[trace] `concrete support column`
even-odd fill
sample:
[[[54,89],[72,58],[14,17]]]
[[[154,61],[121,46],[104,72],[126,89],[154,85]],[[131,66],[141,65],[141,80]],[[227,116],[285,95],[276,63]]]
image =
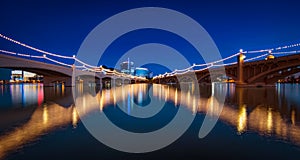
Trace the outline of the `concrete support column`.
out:
[[[74,63],[72,66],[72,73],[71,82],[71,86],[75,86],[76,84],[76,80],[75,79],[76,75],[75,77],[76,74],[75,73],[76,67]],[[74,56],[73,56],[74,58],[76,57]]]
[[[241,48],[240,53],[237,57],[237,79],[236,86],[241,86],[245,85],[243,71],[243,67],[245,55],[244,56],[243,51]]]
[[[111,87],[115,87],[116,85],[116,77],[114,76],[115,77],[111,77]]]
[[[100,86],[101,90],[103,86],[102,78],[99,79]]]

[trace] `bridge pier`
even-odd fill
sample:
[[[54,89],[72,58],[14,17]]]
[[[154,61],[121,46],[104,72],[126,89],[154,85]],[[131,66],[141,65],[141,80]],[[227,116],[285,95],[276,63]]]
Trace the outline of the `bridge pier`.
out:
[[[243,51],[241,48],[240,53],[237,57],[237,76],[236,87],[243,87],[247,85],[244,80],[244,76],[243,67],[245,55],[244,56]]]
[[[100,88],[102,89],[103,85],[102,78],[99,79]]]

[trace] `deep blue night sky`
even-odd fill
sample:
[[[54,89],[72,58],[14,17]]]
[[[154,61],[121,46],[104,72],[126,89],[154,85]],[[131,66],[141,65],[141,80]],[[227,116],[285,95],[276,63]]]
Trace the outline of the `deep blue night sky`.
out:
[[[1,1],[0,20],[1,18],[0,33],[25,43],[44,50],[65,55],[72,55],[77,52],[83,40],[93,28],[106,19],[113,15],[126,10],[141,7],[162,7],[176,10],[189,16],[195,20],[205,28],[214,40],[224,58],[235,53],[241,48],[246,50],[270,48],[300,42],[300,23],[299,18],[300,12],[299,8],[300,2],[293,0],[286,0],[264,1],[260,0],[232,1],[216,1],[212,0],[202,1],[169,1],[135,0],[121,1],[111,0],[106,2],[86,1],[71,1],[67,2],[55,1]],[[162,33],[157,33],[154,29],[134,32],[117,40],[115,45],[110,48],[103,60],[107,66],[114,66],[118,57],[125,51],[136,45],[152,42],[161,43],[174,46],[193,63],[202,63],[201,59],[193,57],[194,54],[191,48],[180,39],[174,41],[174,35]],[[29,53],[39,55],[38,53],[25,49],[5,40],[0,39],[0,49]],[[153,68],[155,74],[161,72]],[[157,36],[162,34],[166,36]]]

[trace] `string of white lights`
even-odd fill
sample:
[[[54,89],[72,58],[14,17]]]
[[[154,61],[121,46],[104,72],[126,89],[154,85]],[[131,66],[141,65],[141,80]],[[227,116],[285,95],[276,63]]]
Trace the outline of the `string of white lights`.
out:
[[[95,70],[87,67],[85,65],[81,66],[85,69],[83,70],[92,71],[90,72],[95,72]]]
[[[179,73],[182,74],[179,72],[186,72],[194,68],[195,67],[212,66],[210,65],[217,66],[215,65],[214,64],[222,62],[235,57],[239,55],[241,53],[237,53],[235,54],[234,54],[225,58],[218,60],[208,63],[202,64],[194,64],[191,66],[185,69],[177,70],[179,69],[177,69],[169,73],[171,74],[175,73]],[[220,65],[216,65],[218,66],[222,66],[222,64]]]
[[[44,57],[42,56],[37,56],[31,55],[31,59],[32,58],[44,59]]]
[[[288,45],[280,47],[275,48],[275,50],[287,49],[290,48],[299,47],[300,45],[300,43],[295,43],[297,44]]]
[[[296,51],[292,51],[284,52],[276,52],[272,53],[273,55],[284,54],[293,54],[300,53],[300,50]]]
[[[245,53],[251,53],[249,54],[254,53],[259,53],[272,51],[275,49],[262,49],[264,50],[259,50],[249,51],[245,51]]]
[[[18,53],[4,50],[0,50],[0,52],[13,55],[17,55]]]
[[[189,70],[182,72],[171,73],[167,73],[167,72],[159,76],[166,76],[167,77],[171,76],[182,75],[190,72],[193,73],[191,72],[201,71],[209,68],[212,67],[211,65],[202,69],[196,70]],[[155,76],[156,79],[158,76]]]
[[[18,53],[9,51],[1,50],[0,51],[0,52],[8,54],[22,56],[22,57],[43,58],[58,64],[65,66],[71,67],[74,65],[67,64],[53,59],[46,56],[47,55],[67,59],[72,59],[81,64],[83,66],[76,66],[76,68],[83,68],[96,72],[96,68],[100,68],[99,67],[88,64],[82,61],[75,57],[75,55],[71,56],[65,56],[53,53],[36,48],[21,42],[8,37],[0,33],[0,37],[9,41],[40,53],[42,53],[45,55],[41,56],[34,56],[34,55]],[[222,59],[213,62],[202,64],[194,64],[191,66],[185,69],[177,70],[172,71],[171,73],[166,73],[162,75],[164,76],[168,76],[178,74],[184,74],[189,72],[195,67],[199,67],[208,66],[204,68],[196,71],[204,70],[210,68],[208,67],[217,66],[224,66],[229,65],[236,64],[236,62],[225,64],[215,64],[230,59],[239,55],[241,53],[237,53]],[[293,44],[274,48],[268,49],[257,50],[249,51],[240,51],[243,53],[259,53],[268,52],[292,48],[300,46],[300,43],[295,43],[297,44]],[[299,53],[300,51],[290,51],[288,52],[284,52],[268,53],[271,54],[277,55],[280,54],[290,54]],[[102,69],[106,72],[110,74],[110,73],[116,75],[124,76],[124,74],[116,71],[111,71],[108,69]],[[252,58],[246,59],[245,62],[247,62],[263,57],[267,56],[269,54],[264,54]]]
[[[69,64],[68,64],[61,62],[58,61],[50,58],[44,55],[45,56],[38,56],[27,54],[20,53],[4,50],[0,50],[1,53],[9,54],[11,55],[15,55],[23,57],[37,58],[40,59],[46,59],[55,63],[70,67],[74,66]],[[83,66],[75,66],[77,68],[83,68]]]
[[[99,68],[97,66],[93,66],[86,63],[80,60],[74,56],[73,59],[83,65],[91,68]]]
[[[210,65],[219,67],[224,66],[233,65],[238,63],[236,62],[235,62],[224,64],[215,64],[232,58],[237,56],[241,53],[237,53],[235,54],[230,56],[210,63],[205,64],[201,64],[197,65],[198,64],[192,64],[194,65],[185,69],[178,70],[174,70],[173,72],[163,74],[163,76],[169,74],[173,75],[177,73],[179,74],[183,74],[187,73],[195,66],[206,66]],[[276,52],[272,53],[271,51],[275,49],[267,49],[263,50],[251,51],[246,51],[242,53],[254,53],[265,52],[269,52],[265,54],[264,54],[251,58],[244,60],[244,62],[247,62],[255,60],[260,58],[265,57],[270,54],[276,55],[285,54],[293,54],[300,53],[300,50],[296,51],[278,52]],[[291,45],[289,46],[291,47],[281,47],[284,48],[288,48],[300,46],[300,42],[299,44]]]
[[[185,68],[185,69],[175,69],[173,72],[182,72],[183,71],[189,70],[192,69],[194,66],[190,66],[191,67]],[[172,72],[171,73],[172,73]]]
[[[88,67],[94,68],[97,66],[88,65],[90,64],[85,63],[82,61],[76,58],[75,55],[71,56],[65,56],[53,53],[39,49],[26,44],[13,39],[6,36],[2,34],[0,34],[0,37],[7,40],[19,45],[20,45],[27,48],[43,54],[50,55],[56,57],[67,59],[73,59],[82,64],[83,65],[90,66]]]
[[[3,35],[4,34],[0,34],[0,37],[7,40],[19,45],[20,45],[29,49],[45,54],[61,58],[69,59],[73,59],[73,57],[71,56],[64,56],[57,54],[45,51],[31,46],[26,44],[13,39]]]
[[[295,54],[300,52],[300,51],[294,51],[280,52],[273,52],[275,53],[270,52],[270,51],[269,49],[269,53],[264,54],[251,58],[244,60],[244,62],[248,62],[254,60],[264,57],[266,57],[268,55],[274,55],[289,54]]]
[[[45,54],[42,56],[38,56],[27,54],[20,53],[9,51],[4,50],[0,50],[1,53],[3,53],[7,54],[20,56],[24,57],[37,58],[41,59],[45,59],[47,60],[63,66],[72,67],[74,66],[72,65],[68,64],[58,61],[46,56],[46,54]],[[96,70],[97,69],[92,69],[96,67],[94,66],[92,66],[85,63],[79,60],[74,57],[74,59],[78,61],[80,63],[86,64],[87,66],[92,67],[92,68],[89,68],[84,65],[80,66],[75,66],[77,68],[84,68],[84,70],[95,72]],[[123,74],[125,73],[120,73],[114,70],[115,71],[112,71],[108,69],[103,68],[103,70],[110,73],[115,76],[128,77],[130,76]],[[102,70],[101,72],[103,72]],[[134,78],[136,78],[135,76]]]
[[[296,47],[300,47],[300,43],[297,43],[293,44],[284,46],[276,47],[277,48],[264,49],[260,50],[246,51],[246,53],[256,53],[267,52],[277,50],[275,51],[279,50],[288,49]]]
[[[211,65],[213,63],[207,63],[203,64],[193,64],[193,67],[201,67]]]
[[[20,56],[25,57],[32,57],[28,54],[24,54],[19,53],[16,55]]]
[[[270,54],[268,53],[261,55],[251,58],[244,60],[244,62],[248,62],[256,59],[264,57]]]
[[[215,64],[212,66],[218,67],[232,65],[237,64],[237,62],[231,62],[233,63],[220,64]]]
[[[50,58],[45,55],[44,54],[44,59],[48,60],[61,65],[69,67],[71,67],[73,66],[62,62],[60,62],[58,61]]]
[[[212,65],[216,63],[222,62],[229,59],[233,58],[239,55],[241,53],[238,53],[234,54],[230,56],[216,61],[210,63],[208,64],[212,64]]]
[[[197,72],[202,71],[208,69],[212,67],[212,65],[208,66],[204,68],[197,70],[190,70],[185,72],[179,73],[174,74],[176,75],[178,74],[181,75],[191,72]]]

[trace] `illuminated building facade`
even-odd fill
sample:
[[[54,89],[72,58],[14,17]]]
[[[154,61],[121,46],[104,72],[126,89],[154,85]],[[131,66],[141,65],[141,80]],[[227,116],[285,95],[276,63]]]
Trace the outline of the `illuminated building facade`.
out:
[[[135,76],[148,78],[152,78],[153,74],[149,69],[145,68],[137,67],[135,70]]]
[[[124,62],[123,61],[120,65],[121,72],[127,74],[134,75],[134,68],[135,70],[134,66],[134,62],[130,61],[129,57],[128,60]]]

